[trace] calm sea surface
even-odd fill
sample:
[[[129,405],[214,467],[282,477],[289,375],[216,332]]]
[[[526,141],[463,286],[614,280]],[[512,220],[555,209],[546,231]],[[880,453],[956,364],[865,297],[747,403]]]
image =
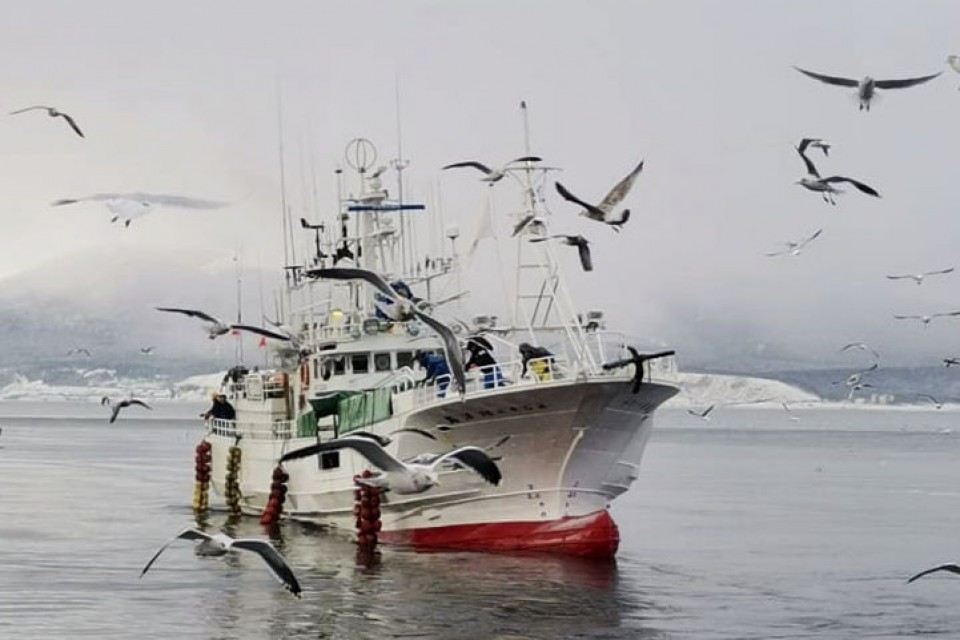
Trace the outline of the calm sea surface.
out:
[[[358,565],[351,542],[291,523],[282,526],[278,544],[300,578],[305,596],[298,602],[279,586],[256,557],[196,558],[186,542],[172,546],[142,580],[138,572],[161,543],[194,521],[190,508],[194,446],[201,431],[194,417],[203,407],[179,404],[157,405],[152,413],[132,407],[112,426],[95,403],[0,403],[0,638],[254,638],[845,638],[960,637],[960,577],[940,574],[906,585],[905,577],[937,563],[960,559],[960,412],[850,409],[794,409],[797,422],[781,409],[717,409],[709,423],[676,409],[662,410],[636,486],[612,506],[623,537],[616,563],[601,564],[557,558],[414,552],[384,548],[379,566]],[[230,534],[263,537],[257,521],[245,518]],[[209,527],[219,531],[225,516],[212,514]]]

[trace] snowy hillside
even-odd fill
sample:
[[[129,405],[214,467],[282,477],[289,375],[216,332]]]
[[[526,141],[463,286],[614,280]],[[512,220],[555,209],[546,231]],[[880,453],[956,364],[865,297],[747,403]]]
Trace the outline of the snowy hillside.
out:
[[[747,404],[763,402],[779,403],[784,402],[790,403],[817,402],[821,399],[812,393],[776,380],[743,376],[715,374],[678,373],[678,384],[682,391],[664,406],[696,407],[714,404]]]

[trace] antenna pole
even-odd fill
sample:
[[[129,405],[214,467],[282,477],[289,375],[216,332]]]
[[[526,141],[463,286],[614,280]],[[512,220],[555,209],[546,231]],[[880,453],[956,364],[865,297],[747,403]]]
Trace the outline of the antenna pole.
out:
[[[242,324],[242,284],[241,273],[240,250],[238,243],[234,256],[235,268],[236,286],[237,302],[237,323]],[[238,364],[242,364],[244,359],[242,334],[237,333],[238,340],[237,347]]]
[[[284,139],[282,105],[282,97],[279,78],[276,83],[277,114],[278,130],[278,146],[281,198],[281,219],[283,242],[284,265],[289,265],[288,224],[288,208],[286,198],[286,187],[284,153]],[[289,270],[285,270],[285,276],[289,295],[290,276]]]

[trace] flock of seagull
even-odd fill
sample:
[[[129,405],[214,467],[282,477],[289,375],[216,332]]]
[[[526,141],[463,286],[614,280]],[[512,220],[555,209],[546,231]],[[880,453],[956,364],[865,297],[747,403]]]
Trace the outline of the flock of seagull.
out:
[[[61,199],[53,202],[51,206],[59,206],[85,202],[101,202],[113,215],[111,222],[122,222],[125,227],[129,227],[132,221],[145,215],[158,207],[173,207],[198,210],[207,209],[217,209],[227,206],[228,203],[176,195],[135,192],[131,193],[102,193],[76,198]],[[33,111],[44,111],[49,117],[62,119],[81,139],[86,137],[73,116],[57,108],[43,105],[35,105],[10,112],[10,116]]]
[[[598,204],[593,204],[578,197],[558,181],[554,183],[555,189],[562,198],[581,207],[579,215],[608,226],[617,233],[629,219],[631,213],[629,209],[615,211],[629,193],[636,179],[643,170],[644,162],[640,161],[637,166],[613,187]],[[445,169],[468,167],[477,169],[484,174],[480,181],[488,182],[491,186],[509,174],[511,169],[520,168],[520,164],[524,163],[528,166],[533,163],[541,162],[542,158],[534,156],[525,156],[513,160],[495,169],[491,169],[483,163],[472,160],[453,163],[441,168]],[[581,234],[555,234],[530,238],[528,242],[535,243],[558,240],[563,244],[577,248],[582,269],[587,272],[594,270],[589,240]],[[526,229],[535,231],[541,227],[537,225],[536,214],[529,214],[521,219],[514,227],[512,236],[516,236]]]

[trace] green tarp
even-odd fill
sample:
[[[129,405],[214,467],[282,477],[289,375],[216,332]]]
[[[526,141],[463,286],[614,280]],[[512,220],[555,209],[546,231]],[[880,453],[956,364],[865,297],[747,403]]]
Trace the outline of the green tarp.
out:
[[[297,419],[297,437],[307,437],[316,436],[318,424],[317,416],[313,411],[301,414]]]
[[[385,419],[392,415],[391,399],[392,391],[388,386],[364,391],[351,396],[340,399],[337,412],[338,420],[338,436]]]
[[[339,391],[309,400],[313,411],[299,415],[297,422],[297,437],[308,437],[316,434],[319,419],[331,415],[336,415],[337,433],[341,435],[385,419],[392,415],[391,397],[392,393],[389,387],[359,391]]]

